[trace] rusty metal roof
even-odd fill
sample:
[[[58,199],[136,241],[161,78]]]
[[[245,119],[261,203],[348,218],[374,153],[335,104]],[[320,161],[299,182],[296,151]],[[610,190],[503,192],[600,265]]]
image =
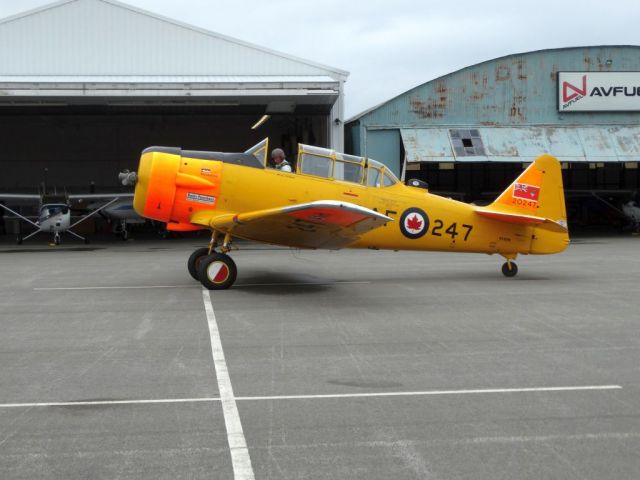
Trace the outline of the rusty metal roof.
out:
[[[547,126],[505,127],[473,127],[478,131],[484,147],[485,155],[461,155],[457,153],[452,141],[451,132],[460,128],[456,126],[449,128],[445,127],[423,128],[404,128],[400,130],[408,162],[530,162],[543,153],[548,153],[565,162],[619,162],[640,161],[640,126],[604,126],[582,127]]]
[[[557,107],[557,75],[559,71],[584,71],[595,72],[640,71],[640,46],[586,46],[544,50],[515,54],[472,65],[427,82],[407,91],[348,120],[347,125],[357,122],[363,127],[413,127],[443,125],[480,125],[484,126],[541,125],[638,124],[638,114],[633,112],[607,112],[559,113]]]

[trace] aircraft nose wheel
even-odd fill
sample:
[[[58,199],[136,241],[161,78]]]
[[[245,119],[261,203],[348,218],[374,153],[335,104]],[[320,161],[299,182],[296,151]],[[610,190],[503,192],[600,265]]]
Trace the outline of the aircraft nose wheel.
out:
[[[198,269],[201,259],[208,255],[209,255],[209,248],[204,247],[196,250],[191,254],[188,260],[187,264],[189,273],[192,277],[194,279],[199,281],[200,279],[198,275]]]
[[[517,274],[518,270],[518,268],[515,262],[511,261],[512,262],[505,262],[502,266],[502,272],[505,277],[513,277]]]
[[[56,245],[60,245],[60,236],[57,232],[54,236],[54,244]]]
[[[204,287],[210,290],[218,290],[227,289],[232,286],[235,281],[237,274],[237,267],[231,257],[225,254],[219,253],[214,253],[200,259],[198,267],[198,276],[200,281]]]

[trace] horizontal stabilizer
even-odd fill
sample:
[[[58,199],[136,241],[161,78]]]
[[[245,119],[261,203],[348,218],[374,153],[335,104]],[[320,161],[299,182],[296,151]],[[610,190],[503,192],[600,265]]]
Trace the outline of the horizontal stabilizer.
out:
[[[541,217],[529,215],[512,213],[501,212],[482,208],[477,208],[476,211],[479,215],[489,218],[507,223],[529,225],[533,225],[553,231],[558,232],[567,232],[566,222],[563,220],[555,221]]]

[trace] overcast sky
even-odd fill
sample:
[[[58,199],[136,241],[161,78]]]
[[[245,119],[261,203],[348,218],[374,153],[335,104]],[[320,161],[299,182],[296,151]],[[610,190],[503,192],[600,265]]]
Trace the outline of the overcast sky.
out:
[[[336,0],[311,1],[297,0],[124,0],[129,4],[220,33],[317,62],[350,71],[346,92],[346,113],[349,117],[429,80],[466,66],[508,54],[548,48],[585,45],[640,44],[638,2],[619,0],[581,1],[539,0],[532,2],[485,0],[477,1],[362,0],[358,1]],[[45,0],[0,0],[0,18],[52,2]]]

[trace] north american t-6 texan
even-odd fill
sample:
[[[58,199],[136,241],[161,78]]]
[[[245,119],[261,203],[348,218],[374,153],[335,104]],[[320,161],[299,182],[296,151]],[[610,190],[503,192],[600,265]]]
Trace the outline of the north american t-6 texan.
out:
[[[425,184],[415,180],[403,185],[384,164],[374,160],[340,153],[328,149],[299,144],[295,173],[270,168],[268,161],[268,139],[242,153],[191,151],[173,147],[150,147],[143,151],[137,173],[121,173],[122,183],[135,184],[134,208],[141,216],[166,223],[169,231],[211,230],[210,244],[193,252],[187,262],[189,273],[205,287],[213,290],[230,288],[236,279],[237,267],[229,255],[233,237],[260,242],[304,249],[330,249],[355,248],[499,254],[506,259],[501,271],[507,278],[516,275],[517,267],[514,261],[519,254],[551,254],[563,251],[569,243],[561,169],[558,160],[549,155],[541,155],[489,206],[476,206],[429,193]]]

